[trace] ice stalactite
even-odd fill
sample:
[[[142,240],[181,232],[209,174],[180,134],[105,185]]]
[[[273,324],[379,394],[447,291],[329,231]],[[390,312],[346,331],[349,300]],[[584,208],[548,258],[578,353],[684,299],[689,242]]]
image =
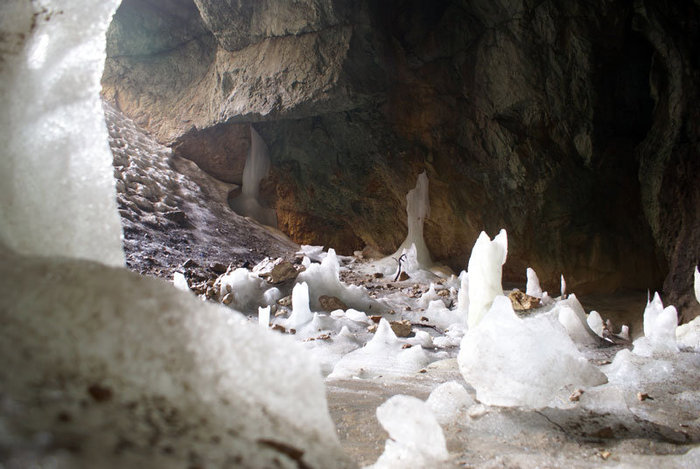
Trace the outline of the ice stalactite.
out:
[[[259,201],[260,181],[267,176],[270,166],[270,160],[268,148],[262,138],[252,126],[250,127],[251,139],[251,147],[246,159],[243,173],[241,194],[230,202],[231,208],[238,214],[252,218],[265,225],[277,227],[277,220],[275,210],[263,207]]]
[[[502,276],[502,267],[506,260],[507,254],[507,232],[502,228],[499,233],[492,241],[485,232],[481,232],[474,246],[468,263],[469,299],[468,327],[472,328],[476,326],[489,309],[494,299],[503,293],[501,282]]]
[[[415,188],[409,191],[406,196],[407,204],[407,213],[408,233],[406,238],[394,254],[393,257],[397,258],[414,246],[416,252],[415,256],[419,267],[426,270],[430,268],[433,264],[431,256],[424,239],[423,232],[425,219],[430,216],[429,187],[428,179],[425,171],[418,176]]]

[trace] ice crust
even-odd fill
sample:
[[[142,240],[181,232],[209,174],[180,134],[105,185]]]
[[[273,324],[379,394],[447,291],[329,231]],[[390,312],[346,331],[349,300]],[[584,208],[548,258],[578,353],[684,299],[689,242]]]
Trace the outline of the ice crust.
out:
[[[127,271],[78,260],[48,260],[17,256],[4,249],[0,250],[3,282],[0,298],[0,320],[4,324],[0,352],[3,359],[0,375],[4,397],[31,408],[51,393],[58,397],[43,404],[40,411],[22,415],[19,422],[7,408],[0,410],[0,423],[21,441],[28,427],[34,432],[44,431],[58,440],[66,429],[54,417],[63,409],[70,409],[73,422],[69,429],[87,453],[100,455],[100,461],[120,460],[114,446],[122,437],[135,442],[134,455],[144,459],[139,467],[169,467],[192,451],[203,454],[207,466],[221,466],[227,457],[242,456],[246,467],[264,467],[280,454],[257,441],[269,439],[306,449],[304,459],[311,467],[328,467],[343,459],[326,406],[325,391],[318,369],[308,358],[301,345],[249,323],[238,312],[206,303],[159,280],[144,278]],[[181,416],[184,430],[179,435],[164,427],[163,442],[175,448],[173,455],[161,462],[160,451],[148,445],[151,430],[146,419],[161,412]],[[85,390],[93,386],[110,390],[110,404],[90,403],[83,410],[80,403],[91,397]],[[208,443],[210,434],[224,438],[220,445]],[[277,391],[280,382],[284,382],[284,392]],[[106,467],[101,463],[91,467]]]
[[[541,408],[547,406],[558,407],[566,405],[571,388],[600,385],[606,381],[605,376],[583,356],[558,320],[549,315],[542,315],[522,320],[514,314],[510,300],[504,296],[496,296],[491,308],[478,327],[470,328],[462,340],[458,358],[460,370],[466,381],[476,389],[478,400],[489,405]]]
[[[502,267],[506,260],[507,254],[507,233],[503,228],[492,241],[484,231],[479,235],[472,250],[468,264],[469,286],[469,309],[468,324],[470,328],[475,327],[487,312],[496,296],[503,294],[501,283]]]
[[[117,210],[115,184],[111,166],[112,156],[107,143],[107,132],[99,96],[101,76],[105,59],[105,32],[119,0],[46,0],[33,2],[14,0],[5,0],[2,7],[3,39],[13,46],[0,50],[0,130],[3,142],[0,155],[0,240],[15,251],[27,254],[65,256],[95,260],[111,265],[124,265],[120,219]],[[46,20],[51,11],[62,11],[52,16]]]
[[[387,320],[382,318],[379,323],[375,335],[365,346],[346,355],[336,364],[329,378],[344,379],[356,377],[360,378],[389,377],[399,377],[413,374],[424,368],[431,360],[421,346],[414,346],[403,350],[402,344],[396,336]]]
[[[449,456],[443,431],[428,404],[415,397],[403,395],[395,395],[377,408],[377,418],[382,426],[389,434],[390,438],[386,442],[385,450],[375,464],[369,467],[373,469],[392,469],[396,468],[419,469],[427,469],[440,466],[441,462],[447,460]]]
[[[269,226],[276,227],[277,223],[276,212],[272,209],[266,208],[261,205],[259,201],[259,191],[260,181],[267,176],[270,165],[269,151],[260,134],[250,125],[251,143],[250,149],[246,159],[242,177],[242,181],[241,194],[230,202],[231,208],[239,214],[253,218],[261,223]]]

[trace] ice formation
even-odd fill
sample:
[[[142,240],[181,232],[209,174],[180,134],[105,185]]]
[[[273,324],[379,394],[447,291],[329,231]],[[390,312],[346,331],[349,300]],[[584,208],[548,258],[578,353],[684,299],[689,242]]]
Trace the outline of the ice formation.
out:
[[[222,276],[216,281],[219,288],[219,296],[222,298],[230,292],[232,298],[231,307],[241,311],[249,311],[265,304],[265,299],[264,295],[267,285],[265,281],[245,268],[238,268]]]
[[[557,315],[559,321],[564,327],[572,340],[578,344],[593,344],[597,341],[594,336],[595,333],[589,325],[587,316],[583,307],[580,303],[575,295],[571,294],[569,297],[556,303],[551,312]]]
[[[296,329],[312,320],[313,316],[309,306],[309,288],[305,281],[294,286],[292,294],[292,305],[293,309],[291,314],[285,323],[285,327]]]
[[[175,272],[173,275],[173,285],[178,289],[184,291],[190,291],[189,286],[186,278],[185,275],[180,272]]]
[[[269,306],[265,306],[267,307],[259,307],[258,310],[258,317],[259,325],[265,328],[269,327],[270,319],[271,307]]]
[[[310,264],[305,271],[300,273],[297,278],[297,282],[307,282],[311,308],[315,311],[322,310],[318,298],[323,295],[333,296],[338,298],[349,307],[366,312],[379,312],[382,306],[370,297],[365,289],[359,286],[343,284],[340,280],[340,267],[338,259],[334,250],[330,248],[320,264]]]
[[[673,305],[664,308],[662,301],[658,293],[655,293],[653,298],[647,304],[644,313],[643,327],[644,329],[644,336],[639,338],[634,341],[634,353],[643,356],[651,356],[658,353],[673,352],[679,351],[676,341],[676,329],[678,325],[678,317],[676,309]]]
[[[400,467],[410,469],[427,469],[440,466],[441,462],[447,460],[449,456],[444,435],[439,423],[427,404],[419,399],[411,396],[395,395],[377,408],[377,418],[390,437],[386,442],[385,451],[371,468],[376,469],[392,469]]]
[[[566,294],[566,283],[563,273],[560,278],[560,293],[562,298],[565,298]]]
[[[435,300],[430,302],[423,314],[423,316],[428,318],[431,324],[433,324],[441,329],[447,329],[452,327],[452,325],[466,323],[465,318],[459,310],[451,310],[447,308],[442,300]]]
[[[472,250],[468,264],[469,286],[469,307],[468,324],[470,328],[475,327],[487,312],[496,296],[503,294],[501,283],[502,273],[502,267],[506,260],[507,254],[507,232],[502,228],[499,233],[492,241],[485,232],[481,232]]]
[[[532,268],[528,267],[526,270],[527,281],[526,286],[526,294],[530,296],[538,298],[542,298],[543,293],[538,277],[536,273]]]
[[[463,385],[456,381],[449,381],[440,385],[432,391],[427,400],[426,403],[433,413],[440,424],[444,425],[458,421],[462,417],[462,413],[471,406],[475,404],[474,400],[469,394]]]
[[[270,164],[269,152],[267,146],[258,133],[251,124],[250,128],[251,140],[251,144],[249,152],[246,158],[242,179],[241,195],[234,199],[230,202],[231,208],[239,214],[253,218],[261,223],[269,226],[276,227],[277,225],[276,213],[273,209],[265,208],[259,203],[259,190],[260,182],[267,174],[269,170]]]
[[[391,328],[388,321],[382,318],[373,338],[362,348],[345,355],[335,366],[328,378],[351,378],[356,377],[363,378],[401,376],[413,374],[424,368],[431,360],[421,346],[415,346],[405,349]]]
[[[696,300],[700,303],[700,270],[696,265],[696,269],[694,273],[694,288],[695,296]]]
[[[597,335],[602,338],[603,336],[603,321],[601,315],[596,311],[591,311],[587,318],[587,323],[590,329]]]
[[[104,35],[118,1],[69,0],[36,2],[4,0],[1,9],[2,40],[9,46],[0,48],[0,127],[3,135],[0,158],[0,241],[16,251],[25,254],[68,256],[94,260],[115,266],[125,264],[120,242],[121,226],[116,204],[115,183],[111,168],[112,156],[107,143],[107,132],[99,96],[101,76],[105,59]],[[63,12],[51,17],[51,10]]]
[[[460,284],[458,292],[457,301],[457,311],[462,315],[465,320],[465,323],[468,317],[469,305],[469,280],[467,271],[462,271],[459,276],[459,280]]]
[[[433,263],[428,249],[425,243],[423,235],[424,223],[425,219],[430,216],[429,185],[428,179],[425,171],[418,176],[416,186],[406,194],[407,206],[406,210],[407,214],[408,233],[406,238],[392,257],[397,258],[414,245],[416,250],[416,259],[421,268],[426,270],[430,268]]]
[[[502,295],[495,298],[492,306],[477,328],[470,328],[462,340],[458,358],[460,370],[466,381],[475,388],[479,401],[491,405],[539,408],[547,406],[560,406],[568,402],[567,398],[573,388],[599,385],[605,382],[605,376],[585,359],[557,319],[547,315],[541,315],[526,319],[520,319],[515,314],[509,299]]]
[[[676,330],[676,340],[678,344],[695,349],[700,349],[700,315],[686,324],[678,326]]]
[[[351,467],[338,442],[327,410],[325,392],[317,367],[310,363],[302,346],[246,322],[240,314],[223,307],[207,304],[161,280],[144,278],[115,266],[123,264],[111,158],[99,95],[99,81],[104,60],[105,30],[118,2],[99,0],[8,0],[0,5],[2,32],[11,31],[13,48],[2,48],[0,127],[5,135],[0,166],[0,322],[2,326],[0,381],[1,465],[29,467],[175,467],[184,463],[219,468],[236,461],[241,467],[301,466],[312,467]],[[275,391],[282,381],[286,392]]]

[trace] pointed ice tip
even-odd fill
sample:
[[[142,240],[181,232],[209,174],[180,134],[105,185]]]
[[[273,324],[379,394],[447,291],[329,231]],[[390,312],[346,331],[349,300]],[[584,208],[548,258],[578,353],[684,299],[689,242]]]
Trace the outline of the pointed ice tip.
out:
[[[564,297],[566,294],[566,283],[563,273],[560,278],[560,292],[562,297]]]

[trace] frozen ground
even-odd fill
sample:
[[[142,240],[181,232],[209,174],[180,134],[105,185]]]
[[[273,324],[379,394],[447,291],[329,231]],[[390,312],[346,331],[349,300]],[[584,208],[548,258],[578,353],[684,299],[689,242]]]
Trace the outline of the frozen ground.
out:
[[[373,464],[384,453],[377,467],[393,467],[406,456],[419,467],[420,452],[407,443],[395,444],[385,453],[387,434],[377,419],[377,408],[395,395],[410,395],[425,401],[433,390],[446,383],[463,390],[465,403],[460,409],[457,398],[435,397],[449,456],[440,467],[652,467],[696,467],[698,451],[689,452],[700,440],[700,372],[700,355],[691,348],[646,358],[630,353],[632,343],[609,333],[606,341],[588,328],[586,314],[595,308],[616,334],[623,324],[630,325],[632,339],[643,335],[645,292],[627,292],[618,296],[583,298],[583,307],[575,297],[541,300],[546,306],[515,314],[501,311],[511,326],[488,320],[470,335],[484,355],[475,355],[476,375],[460,370],[458,357],[468,330],[469,297],[485,290],[491,292],[477,300],[478,314],[488,319],[494,298],[499,295],[500,271],[508,247],[503,233],[494,243],[485,238],[471,269],[484,272],[488,289],[474,288],[479,282],[466,280],[430,264],[430,256],[411,250],[411,235],[401,269],[408,274],[397,278],[399,252],[385,259],[339,256],[320,247],[298,247],[256,223],[231,213],[223,199],[228,187],[212,180],[187,162],[173,160],[167,149],[156,145],[113,110],[106,109],[118,180],[137,179],[133,186],[118,186],[130,267],[145,273],[170,278],[177,270],[200,298],[221,302],[244,313],[252,324],[259,322],[258,307],[269,307],[268,329],[298,340],[318,363],[325,379],[329,406],[342,446],[359,465]],[[151,210],[135,210],[134,187],[151,196]],[[179,225],[164,214],[181,210],[187,221]],[[228,273],[216,273],[208,267],[216,263],[232,266]],[[510,354],[505,344],[518,344],[522,353]],[[533,382],[513,376],[521,367]],[[535,334],[528,345],[517,337]],[[145,156],[157,159],[146,165],[138,161]],[[565,354],[571,362],[557,372]],[[578,375],[570,368],[575,361],[581,367]],[[171,200],[157,199],[163,194],[176,194]],[[527,290],[543,296],[533,283]],[[270,259],[255,266],[264,252]],[[551,382],[539,383],[547,375],[554,375]],[[245,250],[252,239],[255,253]],[[410,412],[411,399],[401,402]],[[416,198],[411,208],[425,204]],[[275,264],[283,274],[272,274]],[[427,468],[439,463],[422,461]],[[496,302],[507,306],[506,296]],[[245,225],[245,237],[237,229]],[[223,228],[228,236],[218,237]]]

